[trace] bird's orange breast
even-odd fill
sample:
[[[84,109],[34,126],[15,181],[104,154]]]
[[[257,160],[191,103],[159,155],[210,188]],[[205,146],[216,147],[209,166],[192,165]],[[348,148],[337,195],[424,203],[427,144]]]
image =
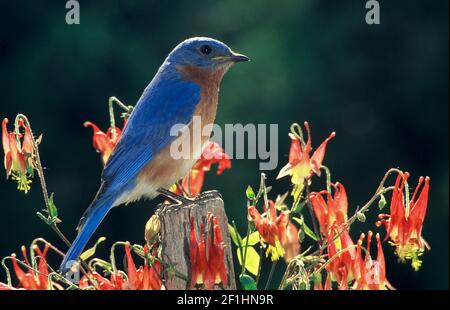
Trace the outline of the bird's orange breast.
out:
[[[206,143],[209,139],[211,132],[203,132],[203,127],[209,124],[213,124],[215,119],[217,108],[220,81],[228,68],[226,67],[220,68],[213,71],[191,66],[178,66],[178,70],[184,79],[191,81],[200,86],[201,92],[200,100],[194,112],[193,116],[200,117],[202,129],[200,133],[194,133],[192,121],[188,126],[189,135],[190,154],[189,159],[175,159],[170,153],[171,143],[164,147],[139,174],[137,187],[142,187],[137,191],[141,192],[150,197],[154,197],[156,189],[161,187],[166,188],[170,186],[186,175],[200,156]],[[193,139],[193,134],[203,134],[200,139]],[[137,196],[142,193],[136,193]],[[210,130],[212,126],[208,126]]]

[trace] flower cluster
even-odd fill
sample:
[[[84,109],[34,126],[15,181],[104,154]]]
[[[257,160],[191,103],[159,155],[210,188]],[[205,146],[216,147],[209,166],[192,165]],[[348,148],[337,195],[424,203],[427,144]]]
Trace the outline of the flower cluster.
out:
[[[162,226],[158,213],[151,217],[145,227],[146,246],[132,245],[128,242],[116,242],[111,251],[111,263],[93,257],[98,243],[81,255],[83,276],[78,284],[71,283],[47,264],[47,255],[50,249],[61,255],[65,254],[46,241],[43,250],[33,242],[28,256],[26,248],[22,247],[23,260],[19,260],[14,253],[9,257],[18,285],[13,285],[10,271],[3,261],[8,277],[7,283],[0,283],[0,290],[24,289],[29,290],[69,289],[124,290],[161,290],[169,286],[169,280],[176,276],[187,280],[186,287],[213,289],[217,287],[226,288],[234,282],[229,273],[226,251],[227,232],[236,246],[237,259],[242,268],[238,277],[243,289],[257,289],[262,271],[262,250],[273,263],[265,287],[269,287],[278,259],[283,258],[287,265],[279,288],[306,289],[330,289],[377,290],[394,288],[387,279],[387,273],[383,245],[386,241],[394,246],[396,254],[401,262],[410,261],[414,270],[418,270],[422,263],[421,258],[426,249],[431,249],[421,234],[427,210],[430,187],[430,177],[421,177],[411,196],[408,181],[410,174],[395,168],[388,170],[373,196],[351,216],[346,187],[341,183],[332,181],[331,172],[323,163],[328,142],[336,136],[333,131],[313,153],[309,123],[305,122],[306,141],[301,128],[298,124],[291,125],[289,158],[288,162],[279,172],[277,179],[290,176],[291,190],[273,200],[269,199],[272,188],[266,185],[266,175],[261,173],[261,184],[256,194],[250,186],[246,190],[247,235],[240,236],[235,222],[228,225],[228,231],[221,231],[218,218],[209,211],[205,223],[195,224],[201,219],[189,218],[189,233],[185,238],[188,243],[189,269],[187,275],[180,275],[170,263],[162,260],[164,250]],[[38,148],[41,138],[35,139],[26,116],[19,114],[15,119],[13,131],[8,131],[8,119],[2,119],[2,142],[6,175],[19,183],[18,189],[28,193],[33,174],[36,169],[42,184],[48,215],[37,214],[65,241],[69,243],[57,226],[60,222],[52,196],[47,194]],[[209,142],[198,160],[187,175],[170,189],[173,193],[190,198],[200,196],[206,173],[217,163],[217,175],[232,167],[230,158],[218,144]],[[106,164],[120,138],[123,129],[116,127],[112,117],[110,128],[105,133],[91,122],[85,122],[85,127],[93,127],[93,146],[101,155],[102,163]],[[388,214],[379,212],[375,226],[385,228],[385,237],[371,230],[353,240],[351,228],[355,221],[365,222],[367,213],[378,199],[380,211],[387,204],[385,196],[391,191]],[[125,250],[124,271],[118,269],[115,263],[113,248],[118,244],[123,245]],[[375,234],[377,257],[371,256],[371,243]],[[143,259],[143,263],[137,268],[133,254]],[[325,172],[326,186],[320,185],[321,172]],[[394,184],[389,186],[388,179],[392,174],[397,175]],[[96,271],[100,266],[103,272]]]
[[[290,223],[288,212],[283,211],[277,216],[275,204],[272,200],[268,200],[268,209],[266,209],[262,216],[255,206],[248,207],[248,215],[254,222],[257,230],[263,242],[268,243],[267,255],[271,254],[271,259],[274,261],[284,256],[286,261],[290,261],[295,256],[299,254],[300,248],[298,237],[298,231],[294,224]]]
[[[284,255],[288,266],[280,287],[309,288],[311,281],[313,289],[382,289],[393,288],[387,279],[383,249],[380,234],[376,232],[377,256],[374,260],[370,254],[370,245],[373,234],[370,230],[367,235],[367,245],[363,252],[362,246],[365,235],[361,235],[358,241],[354,242],[350,233],[350,227],[357,220],[364,222],[370,207],[378,198],[380,209],[386,204],[384,195],[392,189],[392,197],[390,207],[390,214],[379,214],[376,226],[385,225],[387,233],[386,238],[396,247],[395,252],[401,261],[411,260],[413,269],[417,270],[421,264],[419,257],[428,246],[422,235],[422,229],[428,203],[429,179],[421,177],[412,197],[410,199],[407,180],[410,174],[393,168],[389,170],[372,198],[352,216],[348,215],[349,205],[346,189],[342,183],[331,181],[331,174],[328,168],[322,165],[327,144],[335,135],[334,131],[311,156],[311,138],[309,126],[305,121],[307,139],[306,143],[300,126],[295,124],[291,127],[289,161],[280,171],[277,178],[291,176],[292,189],[290,193],[294,200],[290,209],[285,202],[274,202],[266,198],[262,215],[256,208],[256,203],[260,197],[267,196],[266,186],[262,181],[259,193],[255,194],[251,188],[247,190],[249,220],[254,224],[262,246],[268,245],[267,254],[271,253],[271,259],[275,260]],[[241,284],[245,287],[255,287],[255,283],[249,286],[245,269],[259,277],[259,270],[255,273],[252,263],[257,262],[260,266],[259,257],[252,253],[252,262],[241,261],[242,269]],[[310,236],[318,244],[318,250],[311,255],[307,250],[300,254],[300,244],[306,235]],[[310,192],[310,188],[314,185],[313,175],[321,176],[321,169],[326,172],[326,189]],[[238,249],[249,249],[248,240],[252,240],[250,245],[255,246],[251,225],[245,241],[235,240]],[[314,231],[307,226],[301,210],[307,205],[310,210]],[[386,186],[387,179],[393,173],[399,174],[393,186]],[[236,239],[241,238],[233,227],[229,229]],[[323,286],[322,279],[322,271],[326,272],[326,280]],[[298,228],[290,220],[300,224]]]
[[[126,242],[125,247],[127,271],[125,276],[123,273],[116,272],[112,273],[109,279],[102,276],[99,273],[95,272],[85,275],[80,281],[79,287],[82,289],[93,288],[99,290],[159,290],[164,289],[160,274],[161,274],[162,268],[161,263],[155,260],[150,264],[148,257],[148,249],[147,244],[144,248],[144,253],[145,257],[144,261],[144,265],[137,268],[131,254],[130,248],[130,244]]]

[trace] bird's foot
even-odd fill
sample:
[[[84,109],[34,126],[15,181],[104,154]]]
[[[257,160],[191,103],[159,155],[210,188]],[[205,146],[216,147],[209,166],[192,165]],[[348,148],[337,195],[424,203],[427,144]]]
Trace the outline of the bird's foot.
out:
[[[195,203],[202,203],[208,200],[210,200],[216,198],[222,198],[220,194],[217,190],[212,190],[204,192],[201,193],[194,199]]]
[[[180,195],[179,195],[168,190],[163,188],[159,188],[157,191],[159,194],[169,199],[174,202],[175,202],[176,206],[186,205],[190,205],[195,202],[195,199],[193,199]]]

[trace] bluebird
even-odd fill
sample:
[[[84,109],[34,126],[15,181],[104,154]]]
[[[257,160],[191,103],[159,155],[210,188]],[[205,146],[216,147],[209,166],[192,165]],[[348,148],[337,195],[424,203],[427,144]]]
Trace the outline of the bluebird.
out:
[[[194,116],[200,117],[202,124],[213,124],[216,114],[220,82],[227,71],[234,63],[248,61],[248,57],[234,52],[225,44],[215,39],[204,37],[195,37],[183,41],[171,51],[138,101],[130,116],[120,139],[102,172],[101,184],[96,196],[90,206],[83,215],[78,226],[78,235],[65,256],[61,266],[61,271],[66,272],[78,258],[89,240],[101,222],[113,207],[133,202],[143,198],[152,199],[160,193],[168,194],[167,188],[187,174],[195,162],[209,138],[208,134],[204,136],[192,147],[191,156],[187,159],[174,159],[170,152],[170,145],[177,137],[170,133],[172,126],[182,124],[190,128]]]

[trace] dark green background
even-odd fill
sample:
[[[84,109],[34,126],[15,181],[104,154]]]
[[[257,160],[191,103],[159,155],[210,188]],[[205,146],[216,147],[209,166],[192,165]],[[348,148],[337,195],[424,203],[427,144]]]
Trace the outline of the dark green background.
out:
[[[82,127],[84,121],[91,120],[105,128],[108,124],[107,97],[114,95],[133,105],[170,50],[183,39],[197,35],[210,36],[224,41],[234,49],[251,56],[252,62],[232,68],[223,81],[217,123],[277,123],[280,127],[280,167],[286,163],[289,144],[287,133],[292,122],[308,120],[312,126],[313,142],[317,146],[333,129],[338,135],[329,145],[325,162],[332,170],[334,178],[347,186],[351,212],[371,196],[384,172],[391,166],[411,171],[414,182],[421,175],[429,175],[431,179],[430,203],[423,234],[432,246],[431,252],[425,252],[423,269],[414,273],[408,264],[397,264],[391,247],[386,245],[388,279],[398,288],[448,289],[448,101],[448,1],[381,1],[381,25],[371,27],[365,23],[365,1],[240,1],[112,1],[81,1],[81,24],[69,26],[65,22],[65,1],[0,1],[0,116],[13,118],[18,111],[28,114],[35,131],[45,133],[41,149],[49,190],[53,192],[63,222],[61,228],[73,239],[78,218],[96,193],[101,168],[100,159],[91,146],[91,131]],[[15,191],[15,183],[1,179],[0,184],[0,257],[17,251],[39,235],[64,248],[54,234],[34,214],[43,207],[37,178],[28,196]],[[219,189],[223,194],[229,217],[236,220],[242,231],[245,227],[246,215],[244,190],[248,184],[257,185],[259,176],[257,160],[234,160],[232,169],[220,177],[208,175],[205,189]],[[144,224],[153,211],[155,202],[114,209],[100,227],[97,235],[108,236],[108,246],[116,239],[142,243]],[[276,193],[289,189],[289,180],[273,183],[277,170],[267,173]],[[351,231],[354,238],[363,230],[374,229],[375,211],[364,226],[357,226]]]

